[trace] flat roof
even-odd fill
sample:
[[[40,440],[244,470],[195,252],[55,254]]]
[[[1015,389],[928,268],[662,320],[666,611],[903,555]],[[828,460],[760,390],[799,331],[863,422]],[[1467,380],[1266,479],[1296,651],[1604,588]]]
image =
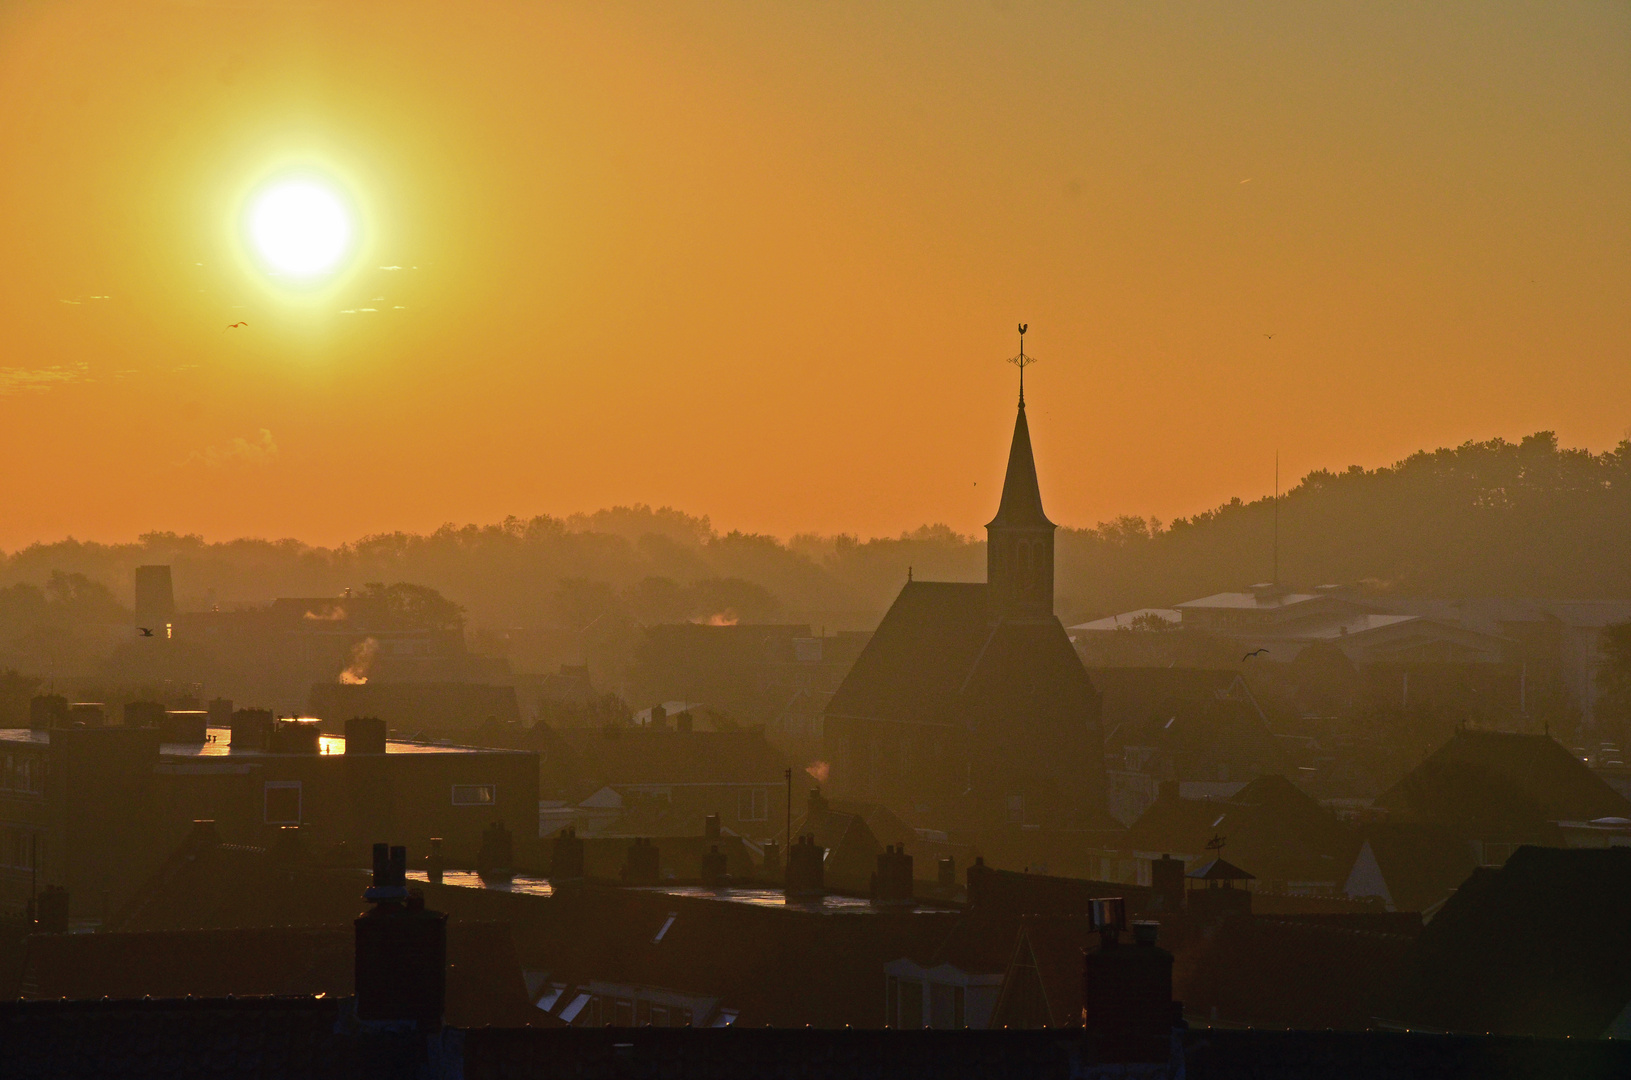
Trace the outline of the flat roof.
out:
[[[869,914],[884,911],[902,911],[908,909],[891,907],[877,908],[866,898],[831,893],[790,902],[781,890],[773,887],[713,887],[675,884],[631,887],[635,891],[658,893],[671,896],[745,904],[753,906],[839,914]],[[488,881],[473,872],[448,870],[443,873],[442,885],[544,897],[553,896],[555,890],[546,878],[517,874],[508,881]],[[920,901],[911,911],[919,913],[954,913],[959,909]],[[412,882],[427,883],[429,879],[424,870],[410,870],[406,876]]]
[[[232,749],[230,728],[210,726],[207,730],[208,740],[203,743],[161,743],[160,754],[168,757],[191,758],[216,757],[299,757],[312,755],[290,754],[276,754],[256,749]],[[422,742],[387,740],[386,753],[391,755],[410,754],[482,753],[489,754],[526,754],[532,751],[467,746],[444,742]],[[26,729],[0,729],[0,742],[49,745],[51,732]],[[344,755],[346,739],[342,736],[320,735],[319,740],[319,756]],[[109,725],[108,728],[118,729],[120,725]]]

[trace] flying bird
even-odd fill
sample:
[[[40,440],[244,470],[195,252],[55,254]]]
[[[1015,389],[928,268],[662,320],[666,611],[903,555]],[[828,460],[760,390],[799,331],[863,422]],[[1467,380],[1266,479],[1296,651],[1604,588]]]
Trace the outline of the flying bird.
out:
[[[141,637],[153,637],[153,631],[151,628],[141,627],[137,627]]]
[[[1272,339],[1274,335],[1270,334],[1265,334],[1265,337],[1272,340]]]
[[[227,328],[236,328],[243,327],[247,325],[247,323],[243,321],[241,321],[230,324],[229,323]]]
[[[1248,653],[1243,657],[1242,662],[1262,654],[1268,653],[1270,650],[1265,647]]]

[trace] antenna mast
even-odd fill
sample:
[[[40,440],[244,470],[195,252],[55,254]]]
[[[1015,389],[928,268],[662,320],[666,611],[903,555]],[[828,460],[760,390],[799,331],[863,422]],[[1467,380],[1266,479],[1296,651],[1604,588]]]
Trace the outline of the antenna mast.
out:
[[[1279,488],[1279,454],[1276,450],[1275,459],[1274,498],[1273,503],[1273,551],[1272,582],[1278,586],[1278,510]]]

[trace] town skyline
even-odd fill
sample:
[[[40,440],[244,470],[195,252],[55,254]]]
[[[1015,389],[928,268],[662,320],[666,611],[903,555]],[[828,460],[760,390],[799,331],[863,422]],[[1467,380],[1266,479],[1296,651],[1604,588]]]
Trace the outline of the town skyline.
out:
[[[1171,519],[1270,492],[1276,450],[1285,474],[1391,463],[1419,449],[1556,430],[1562,444],[1609,450],[1627,430],[1631,214],[1619,184],[1631,155],[1624,9],[1501,7],[1487,19],[1385,6],[1361,14],[1269,6],[1238,12],[991,8],[739,12],[505,7],[452,31],[423,7],[243,6],[12,8],[0,16],[0,84],[32,105],[0,115],[0,144],[18,151],[0,205],[16,225],[0,242],[0,452],[31,465],[0,478],[0,549],[68,536],[113,541],[154,529],[335,543],[373,533],[639,503],[675,506],[745,532],[891,535],[937,520],[973,534],[991,513],[1012,390],[1013,325],[1028,322],[1037,459],[1058,520],[1084,526],[1125,514]],[[238,223],[259,182],[293,167],[321,170],[356,213],[351,262],[321,289],[288,291],[248,254]]]

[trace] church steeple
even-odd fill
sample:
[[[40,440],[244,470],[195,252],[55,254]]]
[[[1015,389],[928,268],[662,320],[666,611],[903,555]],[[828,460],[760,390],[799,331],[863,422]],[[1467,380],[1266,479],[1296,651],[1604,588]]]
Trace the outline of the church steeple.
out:
[[[988,588],[993,614],[1009,618],[1051,618],[1053,614],[1054,562],[1054,524],[1044,515],[1023,397],[1023,369],[1035,360],[1023,351],[1023,335],[1028,327],[1020,325],[1021,351],[1012,361],[1021,369],[1020,399],[1001,500],[995,517],[988,524]]]

